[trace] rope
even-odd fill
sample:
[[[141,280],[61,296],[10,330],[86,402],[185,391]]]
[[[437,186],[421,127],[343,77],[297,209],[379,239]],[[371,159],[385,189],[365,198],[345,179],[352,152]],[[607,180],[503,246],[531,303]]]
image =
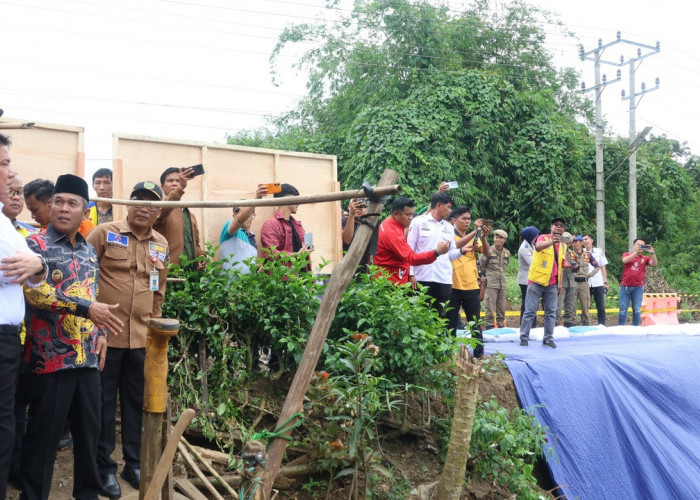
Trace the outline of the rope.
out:
[[[303,415],[300,411],[291,416],[273,431],[263,430],[260,432],[253,435],[251,439],[259,441],[268,440],[278,438],[289,440],[292,440],[291,436],[284,435],[284,434],[301,425],[303,420]],[[291,423],[293,419],[297,419],[295,423]]]

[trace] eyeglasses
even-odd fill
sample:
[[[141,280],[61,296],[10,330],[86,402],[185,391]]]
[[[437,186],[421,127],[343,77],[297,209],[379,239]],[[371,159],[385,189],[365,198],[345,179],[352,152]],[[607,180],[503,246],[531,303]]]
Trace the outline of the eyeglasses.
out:
[[[147,206],[143,205],[135,205],[135,207],[140,208],[146,208],[149,212],[154,213],[161,209],[160,208],[160,207]],[[136,198],[131,198],[132,201],[155,201],[153,200],[144,200]]]
[[[22,198],[23,194],[22,191],[12,190],[9,192],[9,196],[10,198],[15,197]]]

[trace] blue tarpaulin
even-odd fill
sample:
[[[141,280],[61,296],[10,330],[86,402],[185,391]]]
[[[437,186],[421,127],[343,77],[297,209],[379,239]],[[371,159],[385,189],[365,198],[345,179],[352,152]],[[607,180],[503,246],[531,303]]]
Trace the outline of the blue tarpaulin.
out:
[[[558,349],[551,349],[532,339],[528,348],[514,343],[486,343],[486,354],[503,353],[523,407],[532,407],[539,422],[549,428],[548,445],[555,449],[548,462],[553,478],[569,499],[700,499],[700,336],[630,336],[601,335],[589,337],[574,337],[556,340]]]

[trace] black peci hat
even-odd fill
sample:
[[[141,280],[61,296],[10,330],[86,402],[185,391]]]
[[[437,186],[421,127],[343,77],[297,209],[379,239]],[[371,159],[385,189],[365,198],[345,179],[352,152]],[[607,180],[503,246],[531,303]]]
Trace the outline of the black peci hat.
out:
[[[89,196],[88,185],[85,180],[80,177],[70,174],[59,175],[55,184],[52,196],[59,193],[67,193],[79,196],[86,200],[89,200]]]

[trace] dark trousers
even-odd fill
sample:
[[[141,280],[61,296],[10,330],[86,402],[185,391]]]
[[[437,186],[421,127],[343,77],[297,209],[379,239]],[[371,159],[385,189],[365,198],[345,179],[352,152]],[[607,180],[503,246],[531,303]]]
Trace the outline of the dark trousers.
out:
[[[48,499],[50,493],[53,470],[59,440],[67,418],[70,420],[74,451],[74,474],[73,497],[77,499],[97,499],[100,483],[96,460],[97,442],[100,430],[100,413],[101,387],[99,370],[79,367],[41,375],[29,375],[27,379],[27,394],[29,401],[29,413],[27,427],[23,442],[21,464],[22,500]]]
[[[597,313],[597,324],[606,325],[605,296],[605,286],[600,286],[598,287],[590,287],[590,294],[594,299],[596,305]]]
[[[10,467],[10,478],[19,482],[20,474],[21,451],[24,434],[26,430],[28,401],[27,392],[28,374],[24,373],[20,371],[15,398],[15,407],[14,411],[15,425],[15,432],[14,447]]]
[[[449,303],[450,311],[448,312],[449,320],[449,327],[455,334],[460,318],[460,308],[464,309],[467,322],[477,322],[480,318],[480,302],[479,297],[480,289],[470,290],[466,290],[452,289]],[[472,336],[482,342],[483,340],[481,326],[477,324],[472,332]],[[474,348],[474,353],[475,357],[479,357],[483,355],[483,342]]]
[[[432,306],[435,310],[437,310],[441,318],[447,318],[444,307],[444,304],[449,301],[452,291],[452,285],[434,282],[422,281],[418,283],[428,288],[427,294],[434,299]]]
[[[0,498],[5,498],[10,464],[14,443],[15,430],[14,409],[15,394],[21,356],[21,348],[18,335],[2,332],[0,336]]]
[[[140,469],[141,426],[143,402],[145,348],[129,349],[108,347],[106,361],[102,374],[102,428],[99,439],[98,448],[98,465],[101,474],[109,473],[114,474],[117,470],[117,463],[110,457],[116,446],[116,413],[117,395],[119,395],[121,414],[121,430],[123,454],[126,465],[134,469]]]
[[[527,293],[528,285],[519,284],[521,292],[521,310],[520,323],[522,327],[522,325],[525,309],[525,304]],[[536,328],[537,324],[537,318],[536,314],[531,324],[531,328]]]

